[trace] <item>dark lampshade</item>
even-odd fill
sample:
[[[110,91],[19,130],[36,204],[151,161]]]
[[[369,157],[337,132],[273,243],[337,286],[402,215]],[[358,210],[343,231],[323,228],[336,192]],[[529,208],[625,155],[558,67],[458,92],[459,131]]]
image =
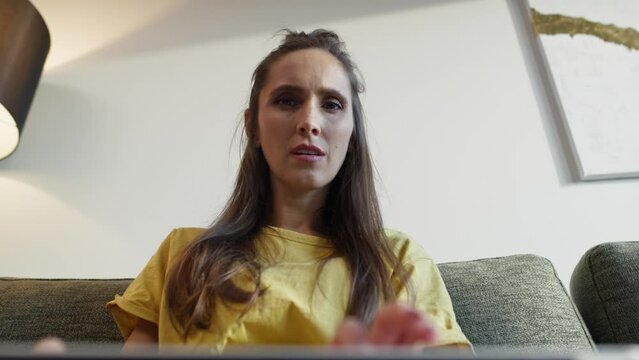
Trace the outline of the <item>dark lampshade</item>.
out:
[[[0,160],[10,155],[16,148],[37,86],[50,45],[50,38],[48,29],[43,19],[34,6],[27,0],[0,0]]]

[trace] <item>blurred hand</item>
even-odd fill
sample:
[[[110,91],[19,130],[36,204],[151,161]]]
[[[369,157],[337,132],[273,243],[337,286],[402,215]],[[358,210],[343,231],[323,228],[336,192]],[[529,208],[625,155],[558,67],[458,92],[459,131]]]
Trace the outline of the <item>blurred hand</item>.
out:
[[[56,337],[46,337],[39,340],[33,347],[32,352],[36,354],[63,354],[67,352],[67,348],[65,343],[60,339]]]
[[[436,335],[434,327],[431,324],[422,314],[410,306],[396,303],[383,306],[378,312],[369,331],[361,322],[353,318],[348,318],[338,327],[332,345],[341,346],[374,345],[399,345],[432,344],[436,339]]]

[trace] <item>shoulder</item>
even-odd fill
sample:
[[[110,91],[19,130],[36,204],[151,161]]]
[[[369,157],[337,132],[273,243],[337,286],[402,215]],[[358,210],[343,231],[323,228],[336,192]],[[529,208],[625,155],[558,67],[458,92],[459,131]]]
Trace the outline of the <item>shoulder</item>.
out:
[[[414,241],[410,236],[402,232],[392,229],[385,229],[385,233],[391,248],[401,261],[407,260],[411,261],[424,260],[428,260],[432,261],[431,257],[418,242]]]
[[[175,244],[182,244],[186,245],[192,242],[202,234],[206,229],[197,227],[181,227],[177,228],[174,228],[169,234],[167,238],[171,242]]]
[[[172,258],[184,248],[194,241],[206,230],[205,228],[189,227],[180,227],[172,230],[163,241],[158,251],[164,258]]]

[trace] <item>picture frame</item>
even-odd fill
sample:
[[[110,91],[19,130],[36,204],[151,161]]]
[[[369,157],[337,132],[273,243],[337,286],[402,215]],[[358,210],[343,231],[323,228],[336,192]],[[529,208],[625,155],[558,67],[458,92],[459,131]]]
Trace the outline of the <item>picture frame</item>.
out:
[[[550,85],[549,94],[557,105],[559,120],[562,124],[580,181],[602,180],[639,177],[639,30],[639,3],[628,0],[618,0],[603,2],[592,0],[585,0],[577,2],[551,2],[540,0],[530,0],[524,2],[531,14],[531,22],[540,46],[540,60],[547,70],[540,73],[549,77],[544,80]]]

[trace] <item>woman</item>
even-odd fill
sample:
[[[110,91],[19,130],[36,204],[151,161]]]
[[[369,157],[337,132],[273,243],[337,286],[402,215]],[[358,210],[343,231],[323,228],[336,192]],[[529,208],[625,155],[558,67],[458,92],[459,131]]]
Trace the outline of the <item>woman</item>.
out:
[[[282,43],[259,64],[254,73],[248,109],[243,113],[247,141],[233,193],[221,215],[209,229],[175,229],[122,296],[118,296],[107,305],[126,339],[125,349],[141,344],[213,346],[219,350],[231,344],[299,344],[470,345],[455,320],[450,299],[435,265],[420,247],[398,232],[384,230],[373,179],[373,168],[366,140],[362,107],[358,94],[363,90],[354,65],[337,34],[324,30],[316,30],[310,33],[288,31]]]

